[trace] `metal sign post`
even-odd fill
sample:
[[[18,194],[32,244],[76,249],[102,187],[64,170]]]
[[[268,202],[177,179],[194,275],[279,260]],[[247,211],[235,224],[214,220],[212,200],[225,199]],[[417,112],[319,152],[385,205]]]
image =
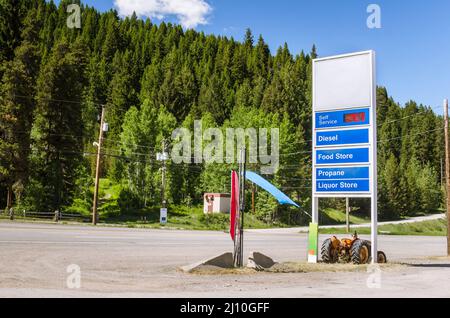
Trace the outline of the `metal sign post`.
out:
[[[377,262],[377,150],[375,51],[367,51],[317,59],[313,61],[313,205],[313,225],[319,224],[319,198],[371,198],[371,248],[372,262]],[[308,258],[309,262],[314,263],[318,261],[318,254],[311,252]],[[315,246],[315,252],[319,247]]]
[[[237,237],[235,240],[235,248],[234,259],[235,267],[244,267],[244,227],[245,203],[245,198],[246,184],[245,186],[246,178],[246,164],[247,158],[246,149],[245,147],[240,150],[239,176],[239,215],[236,221],[238,225],[237,228]]]

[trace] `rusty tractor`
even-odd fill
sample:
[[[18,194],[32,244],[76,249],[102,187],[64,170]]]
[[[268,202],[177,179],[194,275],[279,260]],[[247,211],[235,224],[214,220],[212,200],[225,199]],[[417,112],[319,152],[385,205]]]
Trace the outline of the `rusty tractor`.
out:
[[[352,263],[358,265],[370,263],[372,259],[371,256],[371,242],[369,241],[360,239],[357,233],[355,232],[351,239],[345,238],[340,240],[335,236],[332,237],[324,241],[322,245],[321,252],[322,261],[326,263]],[[378,250],[377,260],[380,264],[388,262],[384,252]]]

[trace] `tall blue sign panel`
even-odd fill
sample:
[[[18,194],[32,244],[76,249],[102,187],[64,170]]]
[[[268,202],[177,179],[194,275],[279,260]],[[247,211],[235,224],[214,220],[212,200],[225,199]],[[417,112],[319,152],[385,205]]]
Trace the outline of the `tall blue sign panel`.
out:
[[[370,193],[370,126],[371,114],[369,108],[358,108],[350,110],[321,112],[315,112],[315,147],[314,155],[315,193],[319,195],[335,194],[339,196],[343,194],[361,194]]]
[[[376,83],[375,52],[368,51],[321,58],[313,60],[313,157],[312,225],[317,225],[319,221],[319,198],[371,198],[371,255],[377,255],[377,157],[376,152],[377,144],[376,105]],[[308,254],[308,261],[314,263],[318,261],[317,249]],[[376,258],[372,258],[372,262],[376,262]]]

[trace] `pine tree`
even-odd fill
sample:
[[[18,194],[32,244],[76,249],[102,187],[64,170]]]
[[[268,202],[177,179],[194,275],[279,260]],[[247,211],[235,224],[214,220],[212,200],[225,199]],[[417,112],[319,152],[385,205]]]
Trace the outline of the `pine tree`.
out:
[[[378,87],[377,90],[377,125],[381,125],[385,122],[390,103],[389,97],[387,93],[387,91],[385,87]]]
[[[262,36],[260,35],[259,39],[254,51],[255,53],[255,58],[254,56],[255,62],[256,62],[254,71],[253,71],[255,75],[261,77],[266,78],[268,74],[268,71],[270,66],[269,64],[271,56],[270,54],[270,50],[268,46],[265,42]]]
[[[199,101],[199,108],[201,113],[206,113],[208,112],[213,115],[215,120],[218,124],[222,124],[228,116],[229,112],[231,111],[230,106],[226,104],[226,97],[224,94],[223,85],[221,80],[217,75],[213,75],[206,84],[205,82],[200,90]]]
[[[32,156],[35,166],[34,180],[39,182],[44,190],[35,200],[35,207],[44,210],[60,210],[64,205],[68,205],[72,200],[79,169],[83,162],[83,130],[81,108],[82,89],[84,82],[85,49],[77,43],[70,45],[63,40],[55,46],[48,61],[39,74],[37,90],[37,106],[33,131],[34,142],[33,146],[38,152]]]
[[[131,83],[131,77],[129,67],[131,59],[130,52],[128,50],[123,54],[117,53],[114,58],[113,65],[114,74],[110,83],[109,92],[107,99],[107,121],[110,126],[109,139],[117,139],[120,135],[124,115],[130,107],[138,105],[138,99],[137,94]]]
[[[387,199],[387,202],[385,210],[380,211],[383,218],[388,219],[394,219],[400,216],[405,214],[405,201],[407,198],[407,193],[403,193],[402,182],[402,178],[399,166],[397,160],[392,154],[387,161],[382,176],[385,182],[386,187],[381,189],[384,195]]]
[[[14,51],[20,44],[20,42],[22,23],[27,13],[27,6],[31,6],[32,2],[27,3],[26,1],[18,0],[1,0],[0,3],[0,64],[4,61],[11,61],[14,57]]]
[[[31,53],[28,47],[22,46],[17,50],[17,57],[14,61],[7,64],[7,68],[2,81],[2,98],[0,114],[0,129],[2,136],[0,143],[0,172],[2,181],[6,183],[9,192],[8,197],[11,197],[11,191],[16,190],[16,199],[20,198],[28,178],[28,157],[30,150],[30,135],[34,102],[32,98],[34,90],[34,81],[33,74],[29,73],[34,69],[31,65],[28,68],[26,62],[27,53]],[[37,62],[35,60],[30,63]]]
[[[11,206],[12,191],[14,191],[17,201],[19,204],[28,179],[29,171],[28,159],[30,152],[30,136],[33,117],[32,115],[35,104],[33,98],[35,91],[35,86],[39,65],[39,61],[36,32],[38,28],[36,21],[36,12],[32,9],[24,22],[25,26],[21,36],[23,40],[22,44],[15,50],[15,57],[13,61],[6,63],[6,68],[3,76],[1,89],[0,130],[3,137],[0,140],[0,172],[2,181],[5,182],[8,190],[8,206]]]

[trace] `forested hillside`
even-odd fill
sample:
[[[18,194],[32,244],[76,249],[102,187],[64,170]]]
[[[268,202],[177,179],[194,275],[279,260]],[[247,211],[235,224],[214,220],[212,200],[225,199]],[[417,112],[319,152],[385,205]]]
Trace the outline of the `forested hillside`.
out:
[[[310,206],[311,180],[311,61],[319,55],[314,46],[309,52],[290,52],[287,44],[272,54],[262,36],[256,37],[249,30],[240,40],[183,29],[177,25],[162,23],[158,25],[134,16],[122,20],[115,11],[100,13],[93,8],[82,6],[82,29],[67,28],[66,0],[58,7],[43,0],[0,0],[0,161],[1,205],[36,211],[90,211],[97,148],[92,143],[98,139],[100,110],[104,104],[109,129],[105,137],[102,177],[110,180],[119,188],[118,201],[102,209],[105,214],[124,214],[160,205],[161,163],[156,160],[156,153],[162,151],[162,140],[171,140],[172,131],[179,127],[193,129],[194,120],[202,118],[204,127],[280,128],[280,170],[269,179],[309,210]],[[430,108],[411,101],[406,105],[398,105],[381,86],[378,90],[379,158],[379,209],[382,217],[389,218],[436,210],[442,205],[441,166],[443,157],[443,120]],[[176,164],[168,162],[167,196],[170,204],[191,206],[202,203],[203,192],[229,191],[230,171],[237,165],[221,164]],[[298,223],[307,221],[299,210],[281,207],[260,190],[255,201],[258,218],[287,220]],[[359,200],[352,203],[364,209],[367,202]],[[327,205],[341,205],[340,201],[330,200]]]

